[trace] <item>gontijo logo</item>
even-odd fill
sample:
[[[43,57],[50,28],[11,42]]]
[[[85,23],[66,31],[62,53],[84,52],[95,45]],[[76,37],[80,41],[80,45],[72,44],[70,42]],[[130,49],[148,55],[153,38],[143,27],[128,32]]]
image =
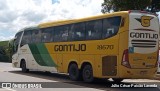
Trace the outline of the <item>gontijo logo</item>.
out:
[[[154,18],[153,17],[147,16],[142,16],[141,19],[141,25],[145,27],[149,27],[150,25],[150,20]]]
[[[154,18],[150,16],[141,16],[141,19],[137,18],[135,18],[136,20],[140,22],[143,27],[149,27],[150,25],[150,21]]]

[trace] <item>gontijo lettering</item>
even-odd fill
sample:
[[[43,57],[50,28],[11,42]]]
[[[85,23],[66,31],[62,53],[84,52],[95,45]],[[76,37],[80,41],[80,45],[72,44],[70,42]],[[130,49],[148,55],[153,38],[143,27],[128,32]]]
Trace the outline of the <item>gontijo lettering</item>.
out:
[[[76,44],[78,45],[74,44],[65,44],[63,45],[55,45],[54,47],[54,51],[58,52],[59,51],[86,51],[86,44]]]
[[[145,38],[154,39],[158,39],[158,34],[145,33],[133,32],[131,32],[130,35],[131,38]]]

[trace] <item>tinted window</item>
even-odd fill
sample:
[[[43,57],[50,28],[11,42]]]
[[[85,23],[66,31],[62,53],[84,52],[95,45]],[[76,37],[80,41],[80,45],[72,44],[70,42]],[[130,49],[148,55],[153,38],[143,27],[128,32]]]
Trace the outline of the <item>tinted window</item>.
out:
[[[28,31],[24,31],[23,38],[22,36],[21,46],[25,45],[26,44],[31,43],[31,30],[26,30]]]
[[[16,34],[15,37],[16,38],[14,42],[14,50],[12,51],[17,52],[19,43],[20,41],[21,36],[22,32],[20,32]]]
[[[104,38],[108,38],[113,36],[116,35],[119,29],[120,24],[121,20],[121,17],[119,16],[115,17],[113,17],[104,19],[103,22],[103,30],[102,37]]]
[[[70,25],[67,25],[63,26],[59,26],[55,27],[55,30],[54,41],[58,42],[59,41],[67,41],[68,39],[68,32],[70,29]]]
[[[85,38],[85,24],[83,23],[75,23],[77,24],[73,24],[72,23],[71,28],[69,32],[69,40],[73,41],[84,40]]]
[[[20,32],[16,34],[15,37],[16,38],[15,43],[16,44],[18,45],[19,43],[22,32]]]
[[[53,40],[54,35],[53,34],[53,28],[44,28],[46,29],[42,29],[42,33],[41,36],[42,42],[52,42]]]
[[[33,29],[35,30],[32,30],[32,43],[37,43],[41,42],[41,31],[37,29]]]
[[[92,21],[86,22],[86,39],[88,40],[97,39],[101,39],[102,29],[102,20],[96,20]]]

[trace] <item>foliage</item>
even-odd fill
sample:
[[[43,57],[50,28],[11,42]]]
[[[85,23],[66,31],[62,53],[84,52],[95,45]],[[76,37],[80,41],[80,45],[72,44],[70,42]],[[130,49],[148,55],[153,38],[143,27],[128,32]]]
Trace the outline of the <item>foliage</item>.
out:
[[[134,10],[144,10],[152,12],[155,12],[160,9],[160,0],[104,0],[104,2],[102,4],[102,13],[112,12],[113,11],[119,11]]]
[[[8,41],[1,41],[0,44],[0,46],[7,46],[8,45]]]
[[[3,62],[11,62],[11,58],[10,49],[8,45],[8,41],[1,41],[0,44],[0,61]]]
[[[11,62],[12,61],[11,57],[12,59],[13,51],[13,41],[15,40],[12,39],[8,41],[0,41],[0,62]]]

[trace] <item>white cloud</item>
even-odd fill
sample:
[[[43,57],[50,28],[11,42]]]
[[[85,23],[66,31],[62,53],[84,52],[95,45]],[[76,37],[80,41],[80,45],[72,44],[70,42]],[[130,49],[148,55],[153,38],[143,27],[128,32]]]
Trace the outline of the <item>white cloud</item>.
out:
[[[1,1],[0,6],[0,10],[6,9],[7,7],[7,5],[6,0],[1,0],[0,3]]]
[[[0,27],[1,25],[0,32],[0,40],[4,40],[11,39],[17,31],[24,27],[29,26],[35,25],[40,23],[50,21],[63,19],[67,19],[84,17],[94,15],[101,13],[101,2],[102,4],[103,0],[0,0],[0,17],[1,15],[0,22]]]
[[[103,0],[0,0],[0,40],[7,40],[12,38],[15,34],[18,31],[23,27],[35,25],[40,23],[49,21],[65,19],[69,19],[85,17],[93,15],[101,14],[101,2],[102,4]],[[159,20],[160,18],[160,12],[159,14]]]
[[[0,41],[2,41],[9,40],[14,38],[14,36],[7,36],[9,37],[1,36],[0,34]]]

